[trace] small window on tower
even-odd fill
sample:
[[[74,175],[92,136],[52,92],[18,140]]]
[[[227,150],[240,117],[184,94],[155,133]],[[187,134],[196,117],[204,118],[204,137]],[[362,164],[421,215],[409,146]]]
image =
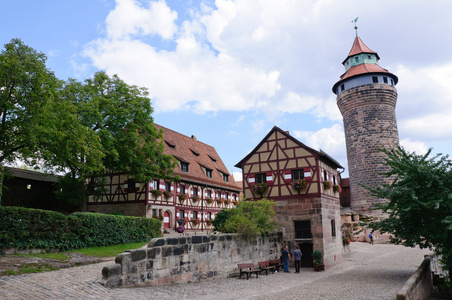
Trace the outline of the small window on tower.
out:
[[[341,91],[344,91],[344,84],[341,84]]]
[[[357,62],[359,62],[359,57],[355,57],[355,62],[359,63]]]
[[[383,82],[387,84],[388,82],[388,81],[387,77],[383,77]]]
[[[378,83],[378,77],[377,76],[373,76],[372,79],[373,83]]]
[[[394,85],[394,82],[392,78],[391,81],[391,85]]]

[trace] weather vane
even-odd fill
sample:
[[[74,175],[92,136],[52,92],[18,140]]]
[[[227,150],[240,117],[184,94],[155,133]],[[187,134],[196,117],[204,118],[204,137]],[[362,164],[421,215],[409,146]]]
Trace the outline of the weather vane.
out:
[[[350,22],[354,22],[355,24],[354,28],[356,32],[356,36],[358,36],[357,30],[358,28],[356,25],[357,22],[359,17],[356,18]]]

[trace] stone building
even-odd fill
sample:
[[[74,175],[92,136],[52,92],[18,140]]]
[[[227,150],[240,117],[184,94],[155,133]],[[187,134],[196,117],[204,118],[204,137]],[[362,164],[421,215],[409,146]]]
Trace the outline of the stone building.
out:
[[[277,220],[284,231],[284,240],[292,246],[299,245],[303,253],[302,266],[311,268],[312,264],[311,254],[315,249],[323,253],[327,266],[335,264],[343,259],[339,193],[338,189],[340,178],[337,168],[344,169],[338,162],[323,152],[308,147],[293,137],[288,133],[275,126],[251,152],[235,166],[242,169],[243,179],[243,190],[245,198],[249,200],[267,198],[276,201]],[[292,185],[303,180],[306,186],[300,189]],[[257,191],[262,186],[267,188]]]
[[[350,207],[354,212],[368,214],[374,212],[371,208],[385,200],[371,195],[369,191],[362,186],[376,187],[388,180],[381,173],[387,171],[387,167],[382,164],[385,155],[378,149],[383,148],[392,149],[398,146],[399,141],[396,120],[395,109],[397,98],[397,92],[395,86],[398,81],[398,77],[378,65],[379,55],[375,52],[369,49],[357,35],[348,56],[342,63],[345,68],[345,73],[340,76],[340,80],[334,84],[332,90],[337,96],[337,104],[343,117],[344,129],[345,133],[350,184]]]
[[[126,174],[111,174],[105,178],[105,183],[101,197],[90,197],[86,206],[87,211],[107,213],[118,212],[133,216],[158,218],[162,220],[164,229],[174,229],[177,225],[177,219],[184,219],[186,230],[208,230],[212,228],[211,221],[221,209],[233,207],[239,199],[240,190],[219,156],[214,147],[198,141],[195,136],[189,137],[159,125],[155,124],[157,128],[163,130],[164,146],[164,153],[173,156],[178,162],[173,173],[180,176],[180,181],[169,181],[157,178],[149,182],[137,182]]]

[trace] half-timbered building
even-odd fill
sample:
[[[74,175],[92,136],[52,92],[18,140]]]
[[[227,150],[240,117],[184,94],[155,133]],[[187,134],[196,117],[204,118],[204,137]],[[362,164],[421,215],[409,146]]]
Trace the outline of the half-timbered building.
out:
[[[339,182],[340,178],[338,169],[344,169],[337,161],[322,151],[318,151],[306,146],[288,133],[275,126],[255,148],[235,166],[243,171],[243,187],[244,197],[248,200],[257,200],[263,198],[273,199],[276,203],[277,222],[283,227],[285,240],[292,246],[299,245],[303,254],[302,265],[306,267],[312,266],[312,260],[310,255],[315,249],[322,252],[327,264],[332,265],[342,260],[342,244],[340,206],[339,198],[340,186]]]
[[[211,222],[222,208],[230,208],[238,203],[241,190],[237,186],[233,177],[226,168],[214,147],[208,145],[197,140],[195,136],[188,137],[165,127],[155,124],[157,128],[163,130],[164,146],[165,154],[172,155],[178,162],[173,173],[181,178],[177,181],[169,181],[157,178],[149,182],[137,182],[126,174],[111,174],[105,178],[105,182],[101,197],[90,197],[87,206],[88,211],[108,213],[113,212],[120,212],[127,215],[158,218],[162,220],[164,229],[174,229],[178,226],[177,220],[184,219],[185,223],[184,227],[188,230],[211,230]]]

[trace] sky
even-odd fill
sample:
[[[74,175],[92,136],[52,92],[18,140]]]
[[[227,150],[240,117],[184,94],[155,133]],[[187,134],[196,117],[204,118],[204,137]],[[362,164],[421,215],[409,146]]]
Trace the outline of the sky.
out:
[[[433,147],[433,153],[452,154],[452,56],[452,0],[381,0],[216,0],[169,0],[165,1],[133,0],[0,0],[0,42],[2,46],[14,38],[20,38],[24,43],[47,56],[47,66],[60,79],[72,78],[82,81],[93,76],[96,71],[104,70],[110,75],[116,74],[128,84],[147,88],[154,111],[154,122],[188,136],[195,135],[198,140],[214,147],[236,180],[241,180],[241,170],[234,166],[252,150],[275,125],[283,129],[311,148],[325,151],[345,167],[343,177],[348,176],[348,171],[343,123],[332,88],[345,70],[341,63],[347,57],[356,34],[353,21],[357,17],[358,35],[369,48],[380,55],[379,65],[399,77],[396,113],[400,143],[405,149],[421,154]]]

